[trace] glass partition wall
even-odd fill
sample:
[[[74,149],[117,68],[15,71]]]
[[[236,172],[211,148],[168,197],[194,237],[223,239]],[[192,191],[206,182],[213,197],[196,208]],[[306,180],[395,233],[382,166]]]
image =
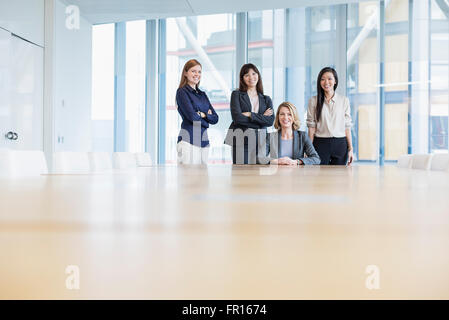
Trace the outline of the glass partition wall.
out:
[[[176,109],[175,97],[184,63],[193,57],[203,64],[201,87],[209,97],[220,118],[219,123],[209,128],[211,163],[230,163],[230,149],[222,143],[227,130],[232,120],[229,109],[230,94],[238,85],[237,80],[242,58],[236,56],[237,46],[246,48],[247,61],[256,64],[262,73],[265,93],[272,97],[275,108],[284,100],[290,101],[297,106],[302,123],[301,130],[306,130],[305,115],[308,99],[316,93],[316,78],[320,69],[326,66],[333,66],[341,76],[339,92],[349,97],[352,109],[354,153],[357,161],[378,164],[395,160],[404,153],[448,152],[449,70],[449,24],[447,3],[434,0],[392,0],[388,1],[367,1],[337,5],[254,11],[245,14],[245,29],[235,22],[237,14],[222,14],[162,19],[151,25],[159,26],[157,41],[153,43],[155,49],[144,45],[149,36],[145,32],[145,21],[126,22],[126,37],[116,38],[126,43],[125,113],[126,117],[126,151],[144,151],[149,122],[145,122],[146,99],[145,84],[149,77],[156,77],[159,95],[157,118],[159,137],[149,136],[159,144],[160,162],[175,163],[177,137],[180,126],[180,118]],[[114,25],[100,25],[93,28],[93,96],[92,115],[95,150],[111,150],[113,145],[113,120],[116,115],[113,107],[114,85],[114,45]],[[145,76],[149,54],[148,49],[158,53],[160,63],[154,69],[156,73]],[[246,37],[236,36],[247,31]]]

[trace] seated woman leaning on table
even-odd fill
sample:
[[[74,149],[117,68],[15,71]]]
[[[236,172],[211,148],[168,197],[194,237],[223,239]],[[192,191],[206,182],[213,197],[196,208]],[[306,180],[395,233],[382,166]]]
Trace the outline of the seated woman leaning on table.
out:
[[[300,123],[297,113],[296,107],[291,102],[283,102],[278,107],[274,123],[274,127],[278,130],[275,132],[267,134],[267,151],[268,159],[264,162],[267,163],[269,159],[270,164],[287,165],[318,165],[321,161],[306,132],[299,131]],[[305,153],[307,157],[304,156]]]

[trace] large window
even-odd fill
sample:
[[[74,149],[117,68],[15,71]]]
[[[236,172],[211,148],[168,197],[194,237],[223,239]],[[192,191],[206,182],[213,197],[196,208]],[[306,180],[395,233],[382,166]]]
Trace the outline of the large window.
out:
[[[292,102],[297,107],[301,123],[301,130],[308,130],[305,123],[308,101],[312,96],[316,95],[317,82],[316,81],[319,72],[323,67],[330,66],[335,66],[335,50],[336,46],[335,35],[336,30],[335,15],[335,6],[323,6],[319,7],[291,9],[287,9],[286,21],[285,42],[287,55],[286,68],[286,100]]]
[[[444,12],[440,6],[445,4],[440,1],[432,0],[431,3],[430,14],[431,18],[430,27],[430,97],[430,152],[448,153],[448,141],[449,129],[448,125],[449,93],[449,29],[448,12],[449,8],[446,6]]]
[[[296,105],[302,122],[301,130],[306,130],[305,117],[308,100],[316,94],[316,77],[324,66],[334,66],[340,77],[339,92],[349,97],[352,111],[353,125],[352,134],[356,160],[370,162],[395,161],[403,153],[448,152],[449,75],[449,26],[447,2],[434,0],[392,0],[383,2],[367,1],[338,5],[255,11],[247,12],[248,61],[258,66],[262,74],[265,93],[271,96],[275,107],[285,99]],[[230,148],[223,144],[224,136],[232,120],[229,108],[231,91],[238,87],[238,73],[241,66],[234,65],[243,58],[236,56],[236,47],[246,44],[235,42],[246,37],[237,37],[236,20],[236,14],[209,15],[163,19],[160,24],[158,43],[153,42],[152,56],[159,51],[159,78],[156,73],[149,76],[158,79],[159,105],[150,108],[159,108],[159,140],[159,156],[168,163],[176,163],[176,147],[181,121],[177,111],[175,98],[183,66],[187,60],[194,58],[202,62],[203,72],[200,88],[206,92],[219,116],[219,124],[209,127],[210,162],[230,163]],[[114,90],[114,24],[93,26],[93,97],[92,102],[93,150],[113,150]],[[126,39],[126,88],[122,88],[126,95],[125,111],[126,119],[126,150],[136,152],[145,150],[145,70],[158,70],[144,65],[150,56],[146,50],[146,21],[126,22]]]
[[[354,124],[354,145],[356,154],[359,160],[375,161],[379,159],[380,134],[384,134],[384,157],[385,161],[396,160],[401,154],[410,153],[447,152],[448,148],[447,142],[448,132],[447,126],[448,110],[448,61],[449,51],[448,30],[449,26],[447,18],[437,1],[422,1],[392,0],[385,3],[383,21],[379,15],[382,8],[377,0],[348,5],[348,17],[347,28],[348,50],[347,90],[353,110]],[[383,27],[383,37],[379,39],[379,28]],[[383,50],[383,61],[378,54]],[[382,110],[384,118],[379,118]]]
[[[337,45],[336,40],[336,31],[335,6],[320,6],[320,7],[306,8],[306,54],[307,72],[306,93],[306,100],[312,96],[317,95],[317,76],[323,67],[331,66],[335,66],[336,50]]]
[[[358,160],[363,160],[376,161],[378,157],[378,116],[379,112],[378,105],[378,97],[379,81],[378,72],[379,68],[378,47],[378,33],[379,5],[377,1],[370,1],[357,4],[349,4],[347,11],[347,85],[347,95],[350,100],[353,122],[353,141],[354,153]]]
[[[409,106],[409,88],[411,77],[409,78],[409,37],[409,0],[393,0],[386,4],[385,15],[384,62],[384,80],[385,102],[384,107],[385,113],[384,124],[385,146],[385,160],[397,160],[400,155],[408,153],[409,122],[408,120],[410,104]]]
[[[271,98],[273,95],[273,68],[274,64],[273,57],[273,47],[274,43],[273,38],[274,17],[273,10],[266,10],[264,11],[249,12],[248,17],[248,61],[256,65],[261,73],[264,87],[264,94],[269,95]],[[241,68],[239,65],[237,69]],[[238,73],[241,70],[237,70]]]
[[[180,80],[182,68],[188,59],[197,59],[202,65],[202,75],[200,87],[208,96],[219,117],[218,125],[211,125],[208,131],[210,145],[209,162],[229,162],[231,159],[229,147],[223,145],[224,135],[232,120],[229,109],[229,104],[231,91],[236,87],[235,48],[235,14],[220,14],[203,16],[174,18],[167,19],[167,30],[166,34],[167,54],[166,87],[166,148],[165,154],[167,163],[176,162],[176,146],[181,120],[176,108],[176,93]]]
[[[146,21],[143,20],[139,21],[126,22],[126,86],[125,90],[126,98],[125,97],[126,105],[126,151],[131,152],[145,152],[145,73]]]
[[[94,25],[92,31],[92,107],[91,111],[92,139],[92,151],[99,151],[112,152],[114,148],[114,54],[114,24]]]

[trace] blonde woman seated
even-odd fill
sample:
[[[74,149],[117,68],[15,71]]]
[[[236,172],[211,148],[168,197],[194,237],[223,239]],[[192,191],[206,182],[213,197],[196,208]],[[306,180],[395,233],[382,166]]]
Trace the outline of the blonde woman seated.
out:
[[[291,102],[284,102],[278,107],[274,123],[274,127],[278,130],[267,135],[267,153],[270,164],[287,165],[319,165],[321,160],[306,132],[299,131],[300,123],[297,113],[296,107]]]

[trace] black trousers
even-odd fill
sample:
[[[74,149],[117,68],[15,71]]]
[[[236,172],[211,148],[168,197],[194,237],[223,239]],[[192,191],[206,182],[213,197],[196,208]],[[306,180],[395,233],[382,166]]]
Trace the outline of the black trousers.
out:
[[[314,147],[321,159],[321,165],[347,165],[348,147],[346,137],[336,138],[326,138],[314,137],[313,143]]]
[[[259,156],[258,151],[259,140],[258,133],[256,129],[256,138],[254,146],[249,146],[248,139],[246,136],[244,139],[244,144],[236,144],[236,137],[233,137],[232,156],[233,160],[233,164],[259,164],[258,157]],[[243,159],[237,157],[237,152],[243,152]],[[237,160],[242,159],[239,161]]]

